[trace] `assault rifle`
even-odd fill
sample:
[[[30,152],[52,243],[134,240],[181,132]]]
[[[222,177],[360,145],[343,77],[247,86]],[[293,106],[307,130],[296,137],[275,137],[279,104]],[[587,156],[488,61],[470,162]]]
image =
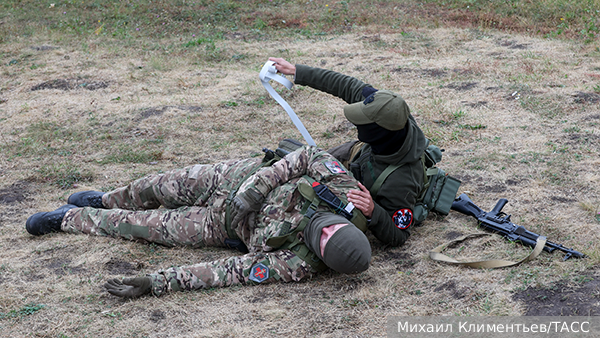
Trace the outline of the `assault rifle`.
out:
[[[527,230],[522,226],[514,224],[510,220],[511,215],[507,215],[501,211],[509,200],[503,198],[499,200],[493,209],[489,212],[485,212],[471,201],[467,195],[463,193],[459,197],[454,200],[451,209],[467,215],[473,216],[477,219],[480,226],[502,235],[510,241],[518,241],[532,248],[536,246],[536,240],[541,236]],[[551,253],[557,249],[566,253],[562,261],[564,261],[572,257],[581,258],[586,256],[582,253],[565,247],[561,245],[546,241],[543,251]]]

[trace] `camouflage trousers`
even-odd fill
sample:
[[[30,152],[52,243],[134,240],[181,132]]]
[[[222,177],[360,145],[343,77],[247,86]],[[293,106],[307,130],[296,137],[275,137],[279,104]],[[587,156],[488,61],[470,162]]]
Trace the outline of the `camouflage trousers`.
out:
[[[131,239],[141,239],[168,246],[189,245],[197,247],[204,246],[223,246],[227,233],[225,227],[225,200],[230,187],[235,185],[260,164],[260,159],[247,159],[238,161],[232,161],[211,165],[196,165],[138,179],[126,186],[107,193],[103,197],[103,205],[109,209],[82,208],[72,209],[65,215],[61,227],[63,231],[73,233],[82,233]]]

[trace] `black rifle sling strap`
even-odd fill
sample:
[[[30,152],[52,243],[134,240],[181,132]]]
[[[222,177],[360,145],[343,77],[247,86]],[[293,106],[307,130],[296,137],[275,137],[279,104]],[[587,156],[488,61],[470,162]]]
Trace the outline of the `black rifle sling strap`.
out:
[[[546,242],[546,236],[539,236],[535,247],[530,254],[517,262],[502,260],[491,260],[469,261],[459,261],[442,253],[443,250],[450,245],[461,242],[467,239],[477,237],[491,235],[487,233],[476,233],[463,236],[447,243],[441,245],[433,249],[429,252],[429,256],[432,260],[457,265],[463,265],[474,268],[481,268],[488,269],[515,266],[534,259],[540,254],[544,247]]]

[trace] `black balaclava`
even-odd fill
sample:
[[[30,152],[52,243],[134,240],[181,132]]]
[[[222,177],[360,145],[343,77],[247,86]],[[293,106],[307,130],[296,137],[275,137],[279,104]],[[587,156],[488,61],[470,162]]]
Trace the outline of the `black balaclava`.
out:
[[[402,146],[406,138],[407,132],[407,127],[397,131],[391,131],[382,127],[375,123],[370,124],[362,125],[357,125],[358,135],[359,140],[370,145],[374,154],[381,155],[390,155],[396,153]]]
[[[402,146],[406,138],[407,130],[406,125],[402,130],[392,131],[384,128],[375,123],[363,125],[357,125],[358,135],[359,140],[370,145],[374,154],[381,155],[390,155],[396,153]],[[372,87],[364,87],[361,94],[366,98],[365,101],[378,90]]]

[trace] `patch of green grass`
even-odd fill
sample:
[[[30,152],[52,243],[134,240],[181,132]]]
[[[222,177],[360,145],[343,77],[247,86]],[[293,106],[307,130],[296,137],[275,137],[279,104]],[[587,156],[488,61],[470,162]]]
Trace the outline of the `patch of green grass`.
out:
[[[529,152],[522,154],[514,154],[510,156],[511,158],[519,161],[519,163],[528,164],[545,163],[546,161],[546,157],[542,154],[538,152],[530,151]]]
[[[452,113],[452,117],[456,120],[457,120],[465,116],[467,114],[463,111],[461,110],[457,110],[459,111],[456,111]]]
[[[458,126],[463,129],[474,130],[483,129],[487,128],[487,126],[480,124],[473,125],[469,124],[459,124]]]
[[[202,34],[204,38],[229,35],[237,33],[253,39],[264,39],[285,36],[316,38],[326,33],[344,33],[359,27],[379,27],[383,29],[401,30],[401,37],[406,40],[421,40],[422,36],[406,30],[411,27],[431,27],[432,21],[419,18],[425,4],[404,0],[389,1],[379,0],[332,1],[316,0],[247,0],[242,2],[235,0],[212,1],[208,0],[191,1],[179,0],[138,0],[114,1],[108,0],[76,1],[72,0],[51,2],[30,0],[5,0],[0,3],[0,43],[6,43],[14,39],[42,34],[121,40],[139,46],[158,45],[158,40],[168,38],[181,38],[185,49],[199,42],[195,36]],[[574,37],[590,42],[597,40],[599,29],[597,22],[600,5],[596,0],[549,0],[535,1],[517,0],[494,2],[482,0],[426,0],[425,5],[433,20],[433,26],[439,26],[439,18],[443,17],[446,24],[464,24],[465,20],[474,27],[516,30],[525,30],[549,37],[568,38]],[[384,40],[372,41],[375,46],[383,48],[390,47]]]
[[[542,117],[550,119],[564,115],[565,110],[564,107],[564,99],[555,98],[557,99],[543,97],[531,96],[525,96],[520,100],[521,106],[525,109]]]
[[[394,16],[385,16],[380,14],[392,9],[395,4],[380,0],[374,2],[379,6],[349,6],[347,1],[332,2],[316,1],[289,1],[247,0],[242,2],[235,0],[209,1],[159,0],[113,1],[109,0],[48,2],[43,2],[32,0],[7,0],[0,3],[0,19],[5,22],[0,27],[1,42],[20,36],[27,37],[43,31],[78,36],[92,36],[130,40],[157,39],[177,37],[192,37],[200,32],[208,36],[215,36],[237,32],[247,32],[259,37],[276,34],[316,35],[320,32],[342,32],[351,26],[375,23],[385,21],[390,25],[394,20]],[[281,8],[285,8],[285,15],[281,14]]]
[[[46,159],[50,159],[56,156],[67,157],[73,154],[76,148],[73,144],[77,144],[86,138],[85,134],[78,129],[73,127],[63,126],[53,122],[34,122],[24,130],[14,129],[13,134],[19,136],[15,141],[0,143],[0,148],[7,159],[26,156],[36,156]]]
[[[489,160],[489,159],[490,158],[473,156],[474,157],[469,157],[465,162],[465,166],[470,169],[475,170],[483,170],[487,169],[488,165],[491,164]]]
[[[572,127],[571,127],[563,129],[563,132],[568,133],[577,133],[581,132],[581,130],[578,126],[574,126]]]
[[[600,11],[600,3],[595,0],[547,0],[533,1],[521,0],[499,1],[473,0],[426,0],[425,3],[440,5],[456,11],[464,13],[474,22],[485,28],[494,28],[514,30],[526,30],[535,32],[549,38],[577,38],[587,43],[595,41],[598,37],[599,30],[597,24]]]
[[[72,188],[74,184],[81,182],[89,182],[93,180],[93,174],[89,172],[80,172],[79,168],[69,161],[59,163],[55,163],[47,165],[43,165],[40,169],[36,170],[37,178],[44,182],[48,182],[62,189],[67,189]]]
[[[19,318],[31,315],[46,307],[46,305],[42,304],[29,303],[17,310],[12,310],[6,313],[4,313],[0,312],[0,319],[17,318]]]
[[[139,145],[121,144],[116,149],[112,149],[110,154],[105,157],[101,162],[101,164],[118,163],[146,163],[161,160],[163,152],[162,150],[147,149],[143,149],[143,145]]]

